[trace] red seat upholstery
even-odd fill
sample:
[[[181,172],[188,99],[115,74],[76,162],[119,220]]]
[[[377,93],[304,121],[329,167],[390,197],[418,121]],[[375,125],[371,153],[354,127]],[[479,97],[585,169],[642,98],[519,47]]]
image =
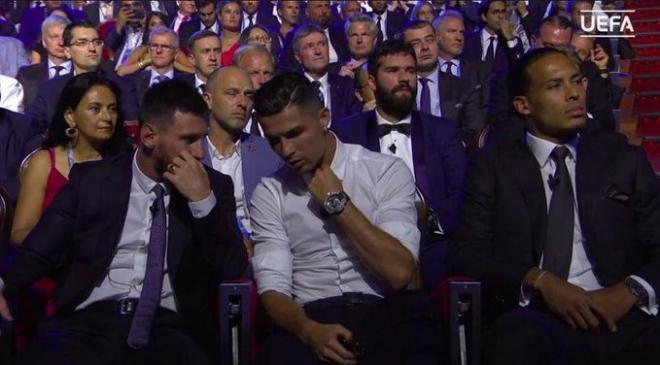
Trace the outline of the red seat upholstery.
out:
[[[644,140],[642,143],[642,147],[645,151],[648,159],[656,174],[660,173],[660,140]]]

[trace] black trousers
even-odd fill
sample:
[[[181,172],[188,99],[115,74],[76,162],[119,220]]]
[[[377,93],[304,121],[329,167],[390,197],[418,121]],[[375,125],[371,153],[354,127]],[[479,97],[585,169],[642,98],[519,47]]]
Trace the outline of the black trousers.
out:
[[[360,364],[380,364],[415,365],[438,364],[444,356],[444,346],[446,342],[442,339],[437,304],[424,292],[412,291],[398,294],[383,300],[366,303],[347,303],[340,297],[326,298],[303,306],[308,317],[318,322],[328,324],[341,324],[352,332],[354,340],[358,343],[363,355],[358,358]],[[309,347],[303,344],[296,336],[279,329],[268,339],[259,359],[260,364],[277,365],[292,364],[301,365],[322,363]]]
[[[47,320],[40,326],[37,337],[19,359],[17,363],[28,365],[47,364],[51,365],[140,364],[200,364],[205,365],[210,363],[207,355],[191,337],[181,316],[174,312],[160,308],[154,321],[149,344],[143,349],[133,350],[125,343],[133,316],[120,314],[118,302],[99,302],[65,316],[55,316]]]
[[[557,317],[541,310],[522,308],[504,314],[494,321],[487,332],[484,341],[484,364],[504,364],[508,365],[525,364],[551,365],[630,364],[654,364],[660,362],[660,317],[650,316],[635,308],[618,323],[618,332],[612,333],[606,330],[596,331],[586,331],[574,329]]]

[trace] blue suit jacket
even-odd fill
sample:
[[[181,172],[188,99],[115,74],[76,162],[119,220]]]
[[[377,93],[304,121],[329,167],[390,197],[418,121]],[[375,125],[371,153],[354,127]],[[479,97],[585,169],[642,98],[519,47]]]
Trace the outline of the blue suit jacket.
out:
[[[521,41],[519,40],[514,48],[510,48],[508,47],[504,38],[500,36],[498,39],[497,47],[495,53],[495,58],[491,68],[493,73],[507,72],[513,64],[524,52]],[[481,28],[479,28],[474,31],[465,35],[464,50],[461,58],[466,61],[480,62],[483,52],[481,40]]]
[[[411,135],[416,184],[438,216],[445,232],[451,232],[456,226],[463,195],[462,193],[467,169],[467,161],[464,149],[461,143],[458,125],[452,120],[438,117],[413,111],[411,121]],[[380,145],[377,130],[377,121],[375,111],[368,111],[353,116],[332,124],[332,129],[341,141],[348,143],[358,144],[372,151],[380,152]]]
[[[355,95],[354,83],[351,78],[330,73],[328,73],[328,80],[331,90],[330,94],[331,102],[331,116],[332,124],[342,119],[362,111],[362,104]]]
[[[18,177],[19,168],[22,161],[25,156],[40,146],[41,142],[41,136],[38,132],[37,128],[30,118],[22,114],[15,113],[6,109],[0,108],[0,186],[4,187],[11,197],[15,199],[17,198],[19,188]]]
[[[280,50],[279,57],[278,66],[281,70],[296,71],[301,70],[301,66],[295,58],[292,41],[295,30],[289,32],[284,40],[282,49]],[[343,27],[341,26],[331,24],[329,27],[330,42],[337,53],[339,62],[344,62],[350,60],[350,53],[348,49],[348,44]],[[307,22],[311,22],[311,20],[307,20]]]
[[[272,174],[285,164],[281,159],[272,149],[268,143],[264,138],[252,134],[242,133],[241,137],[240,150],[242,166],[244,207],[248,209],[252,193],[262,178]],[[207,139],[202,140],[204,155],[202,159],[202,163],[211,168],[213,168],[209,151]],[[234,187],[235,190],[240,187]]]

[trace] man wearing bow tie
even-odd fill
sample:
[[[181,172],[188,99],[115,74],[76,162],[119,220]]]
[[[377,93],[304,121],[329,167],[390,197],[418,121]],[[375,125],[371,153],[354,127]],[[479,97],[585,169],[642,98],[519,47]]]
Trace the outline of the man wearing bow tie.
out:
[[[332,126],[339,139],[347,143],[359,144],[371,150],[400,157],[414,175],[418,193],[418,203],[425,202],[426,206],[432,209],[438,221],[434,238],[444,240],[456,225],[466,168],[466,156],[460,139],[458,125],[452,120],[418,112],[414,108],[417,89],[417,72],[415,52],[412,47],[399,40],[388,40],[378,47],[368,60],[369,85],[375,92],[377,105],[376,110],[355,115],[339,121]],[[442,265],[440,257],[444,257],[444,245],[428,246],[434,250],[422,250],[420,260],[424,285],[431,288],[442,276]]]

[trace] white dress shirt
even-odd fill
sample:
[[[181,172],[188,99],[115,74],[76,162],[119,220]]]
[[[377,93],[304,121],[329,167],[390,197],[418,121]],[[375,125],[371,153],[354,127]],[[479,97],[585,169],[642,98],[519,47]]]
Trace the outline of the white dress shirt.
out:
[[[241,31],[245,30],[250,24],[250,15],[249,15],[244,11],[242,11],[242,18]],[[257,24],[257,12],[255,12],[252,16],[252,24],[255,25]]]
[[[388,10],[384,11],[382,15],[380,15],[373,13],[373,20],[375,25],[378,25],[378,17],[380,16],[381,18],[381,25],[380,29],[382,33],[383,37],[383,41],[388,39],[386,23],[387,21]]]
[[[585,250],[585,239],[582,233],[579,215],[577,199],[574,199],[574,228],[572,253],[570,267],[567,281],[587,291],[591,291],[603,288],[594,274],[594,267]],[[552,193],[549,183],[550,177],[554,175],[556,170],[556,164],[550,156],[555,147],[559,145],[544,139],[539,138],[527,132],[526,141],[528,146],[539,164],[546,198],[547,209],[549,209]],[[573,196],[576,197],[576,174],[577,148],[579,135],[565,145],[570,152],[565,161],[573,190]],[[655,293],[650,285],[646,281],[636,276],[632,277],[644,286],[649,294],[649,299],[653,299],[650,305],[645,308],[648,313],[657,313],[657,306],[655,302]],[[521,291],[522,296],[520,305],[526,306],[529,302],[530,295]],[[539,266],[543,269],[543,255]]]
[[[321,83],[320,91],[323,95],[323,99],[325,107],[332,112],[331,107],[331,97],[330,86],[328,78],[328,74],[326,71],[325,75],[318,79],[316,79],[309,74],[310,73],[305,72],[304,74],[307,79],[311,82],[317,81]]]
[[[150,209],[156,199],[156,195],[152,191],[157,182],[151,179],[142,172],[137,164],[136,155],[134,155],[132,166],[132,177],[128,209],[119,241],[115,249],[114,257],[102,282],[94,288],[88,298],[79,305],[77,309],[84,308],[97,301],[110,300],[119,300],[125,298],[140,298],[146,268],[152,216]],[[160,306],[171,310],[176,311],[176,303],[169,276],[167,258],[164,262],[164,274]],[[189,202],[189,206],[194,217],[199,218],[206,216],[216,204],[216,198],[212,192],[207,198],[197,202]],[[170,186],[164,185],[165,189],[164,203],[167,211],[170,201]],[[169,214],[166,225],[169,226]],[[166,232],[166,237],[170,236]]]
[[[130,56],[142,43],[144,33],[142,29],[135,31],[132,27],[128,25],[124,27],[125,37],[125,41],[116,63],[115,70],[117,70]]]
[[[22,113],[24,110],[23,99],[24,101],[24,90],[22,85],[14,78],[6,76],[0,74],[0,107],[18,113]]]
[[[218,34],[220,34],[220,27],[218,21],[213,22],[215,23],[208,29]],[[205,30],[207,29],[205,25],[200,21],[200,31]]]
[[[412,151],[412,144],[411,137],[393,130],[393,131],[379,138],[380,148],[381,153],[387,154],[393,156],[400,157],[406,165],[414,177],[414,167]],[[378,125],[392,124],[392,123],[384,119],[377,109],[375,111]],[[411,114],[397,123],[398,124],[411,124]],[[392,148],[393,144],[396,148]]]
[[[114,18],[114,11],[112,2],[108,3],[107,3],[103,1],[99,1],[99,23],[101,24]]]
[[[71,72],[72,68],[72,63],[69,59],[63,62],[59,65],[55,65],[49,58],[47,62],[48,67],[49,79],[51,79],[55,77],[57,72],[56,71],[54,67],[58,66],[62,66],[63,68],[60,72],[60,76],[66,75],[67,74]]]
[[[329,62],[334,63],[339,61],[338,55],[335,49],[332,44],[330,36],[329,28],[326,28],[324,31],[325,34],[328,42]]]
[[[160,76],[164,76],[168,77],[169,80],[172,80],[174,77],[174,70],[172,67],[169,71],[162,75],[157,72],[153,69],[151,69],[150,74],[150,81],[149,85],[151,86],[155,83],[157,83],[156,78],[156,77]]]
[[[201,85],[206,85],[206,82],[202,80],[195,74],[195,87],[200,94],[201,95],[204,93],[200,88]]]
[[[183,24],[184,23],[184,19],[187,17],[186,21],[190,20],[191,18],[190,16],[186,16],[179,11],[177,13],[174,21],[172,27],[175,33],[178,33],[178,31],[182,23]]]
[[[322,206],[314,200],[307,188],[306,178],[302,177],[293,169],[286,165],[272,176],[262,179],[253,193],[250,210],[254,234],[253,238],[255,254],[252,261],[259,294],[272,290],[288,295],[300,304],[349,292],[358,292],[384,296],[392,291],[384,282],[360,262],[349,239],[332,218],[325,217]],[[400,159],[369,151],[358,145],[344,144],[337,139],[337,147],[330,168],[343,183],[343,189],[350,197],[353,204],[374,224],[401,242],[417,261],[420,235],[417,225],[417,215],[414,203],[415,189],[412,175]]]
[[[440,57],[438,59],[441,71],[447,73],[447,68],[451,66],[445,63],[450,62],[454,65],[452,66],[451,67],[451,74],[455,76],[461,78],[460,60],[458,59],[445,60],[444,58]]]
[[[429,81],[427,82],[429,89],[430,93],[431,109],[431,114],[438,117],[442,116],[440,95],[439,94],[439,70],[437,66],[432,72],[432,73],[426,77]],[[417,109],[421,111],[421,106],[422,84],[418,74],[417,85],[417,92],[416,99]]]
[[[246,232],[251,233],[251,227],[249,219],[249,213],[245,206],[243,177],[242,170],[242,162],[240,150],[240,138],[236,143],[231,153],[227,156],[223,156],[216,148],[209,137],[207,135],[208,152],[211,159],[213,169],[231,177],[234,188],[234,196],[236,204],[236,216],[242,227]]]
[[[490,42],[490,36],[495,36],[496,37],[494,41],[493,48],[493,55],[497,54],[496,53],[499,42],[497,35],[492,35],[483,27],[480,33],[481,37],[482,51],[482,61],[485,61],[486,55]],[[514,48],[517,44],[518,40],[519,39],[515,38],[506,42],[508,48]]]

